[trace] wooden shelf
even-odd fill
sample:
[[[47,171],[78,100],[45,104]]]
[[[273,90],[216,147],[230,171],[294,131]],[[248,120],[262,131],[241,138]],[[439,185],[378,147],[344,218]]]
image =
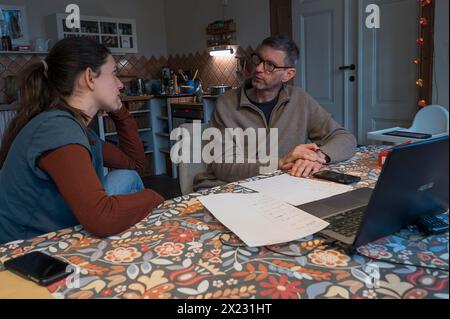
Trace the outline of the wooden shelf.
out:
[[[226,23],[226,21],[224,21],[224,26],[222,27],[214,27],[210,24],[206,29],[206,34],[209,35],[218,35],[234,33],[237,31],[236,25],[237,24],[233,21]]]
[[[109,133],[105,133],[105,137],[112,136],[118,135],[117,134],[117,132],[107,132]]]
[[[145,128],[141,129],[138,129],[138,131],[139,133],[144,132],[148,132],[152,131],[152,128]],[[114,136],[118,135],[118,133],[116,132],[107,132],[109,133],[105,133],[105,137]],[[156,134],[158,134],[157,132]]]
[[[47,21],[49,25],[48,26],[51,34],[49,34],[50,38],[55,39],[62,39],[68,37],[88,37],[93,39],[109,48],[112,53],[115,54],[138,53],[138,38],[136,30],[136,21],[133,19],[128,19],[107,17],[95,16],[80,16],[81,25],[86,24],[85,29],[81,30],[71,29],[66,28],[64,23],[68,15],[67,13],[57,13],[52,16],[56,16],[51,21]]]
[[[46,55],[50,52],[44,51],[46,52],[40,51],[0,51],[0,54],[33,54]]]
[[[139,114],[146,113],[150,113],[150,110],[135,110],[133,111],[129,111],[130,114]]]
[[[208,25],[206,29],[207,41],[206,40],[207,46],[209,48],[220,46],[236,45],[236,35],[237,29],[236,24],[234,20],[229,20],[225,21],[216,21]]]
[[[216,30],[214,31],[210,30],[212,31],[207,30],[207,35],[213,36],[215,35],[219,35],[235,33],[236,31],[236,29],[232,30],[227,30],[223,29],[225,30]]]
[[[160,152],[168,154],[170,154],[170,149],[168,148],[162,148],[161,147]]]
[[[174,106],[185,106],[202,107],[203,105],[203,103],[195,102],[172,102],[171,105]]]
[[[193,97],[196,95],[192,93],[181,93],[179,94],[157,94],[153,96],[156,98],[161,98],[165,99],[168,98],[173,99],[187,97]]]
[[[0,111],[17,111],[19,107],[19,105],[18,103],[14,103],[12,104],[0,104]]]
[[[155,96],[151,95],[146,95],[142,96],[127,96],[121,97],[121,101],[123,102],[134,101],[147,101],[153,98]]]

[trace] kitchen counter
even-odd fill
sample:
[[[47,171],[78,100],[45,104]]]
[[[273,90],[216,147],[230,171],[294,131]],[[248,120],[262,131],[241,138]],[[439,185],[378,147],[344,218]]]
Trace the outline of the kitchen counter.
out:
[[[202,97],[205,99],[215,99],[219,97],[221,95],[203,95]]]
[[[153,95],[144,95],[142,96],[123,96],[121,97],[121,101],[125,102],[130,101],[138,101],[149,100],[153,98],[155,96]]]
[[[149,100],[153,98],[185,98],[194,97],[197,95],[193,94],[171,94],[173,95],[165,94],[151,94],[153,95],[133,96],[125,96],[121,97],[122,102],[123,101],[128,101],[145,100]],[[202,95],[202,98],[206,98],[213,99],[217,98],[221,95],[215,95],[206,94]]]
[[[172,98],[189,97],[193,97],[196,95],[192,94],[186,94],[183,93],[179,94],[157,94],[153,97],[158,98]]]

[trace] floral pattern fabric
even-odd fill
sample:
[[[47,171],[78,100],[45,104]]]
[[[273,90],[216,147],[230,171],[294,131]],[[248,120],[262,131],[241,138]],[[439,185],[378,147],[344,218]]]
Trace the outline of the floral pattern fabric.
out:
[[[414,229],[409,229],[359,248],[358,254],[350,255],[338,247],[330,246],[319,237],[311,236],[298,241],[270,247],[253,248],[233,245],[233,235],[210,214],[196,198],[205,194],[230,192],[241,193],[254,192],[244,188],[237,182],[228,185],[166,201],[146,218],[124,233],[104,239],[94,238],[80,226],[51,233],[28,240],[20,240],[0,246],[0,263],[28,252],[40,250],[67,261],[76,268],[76,275],[47,287],[55,298],[121,298],[142,299],[191,298],[199,299],[222,298],[281,298],[294,299],[317,298],[370,299],[377,298],[448,298],[448,233],[425,238]],[[374,147],[362,147],[352,160],[331,167],[362,178],[356,187],[374,187],[380,172],[377,162],[377,152],[381,149]],[[245,181],[260,179],[268,176],[258,176]]]

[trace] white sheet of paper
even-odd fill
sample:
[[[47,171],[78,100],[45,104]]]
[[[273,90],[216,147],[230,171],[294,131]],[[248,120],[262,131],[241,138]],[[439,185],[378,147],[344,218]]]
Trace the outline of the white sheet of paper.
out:
[[[308,179],[295,177],[285,174],[276,176],[256,181],[241,184],[241,186],[254,190],[262,194],[272,197],[290,204],[296,206],[351,191],[353,188],[349,186],[331,182],[327,182]]]
[[[303,238],[318,232],[328,226],[328,223],[314,216],[283,202],[259,193],[247,194],[239,194],[228,193],[224,194],[216,194],[204,196],[198,198],[201,203],[224,225],[240,238],[245,244],[251,247],[256,247],[284,243]]]

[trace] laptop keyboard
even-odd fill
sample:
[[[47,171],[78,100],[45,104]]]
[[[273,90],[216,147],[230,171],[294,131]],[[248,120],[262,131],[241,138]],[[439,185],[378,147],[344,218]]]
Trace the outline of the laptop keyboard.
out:
[[[356,209],[335,215],[324,219],[331,224],[326,228],[347,237],[355,236],[360,226],[362,219],[364,213],[367,207],[368,206],[363,206],[365,207],[360,207]]]

